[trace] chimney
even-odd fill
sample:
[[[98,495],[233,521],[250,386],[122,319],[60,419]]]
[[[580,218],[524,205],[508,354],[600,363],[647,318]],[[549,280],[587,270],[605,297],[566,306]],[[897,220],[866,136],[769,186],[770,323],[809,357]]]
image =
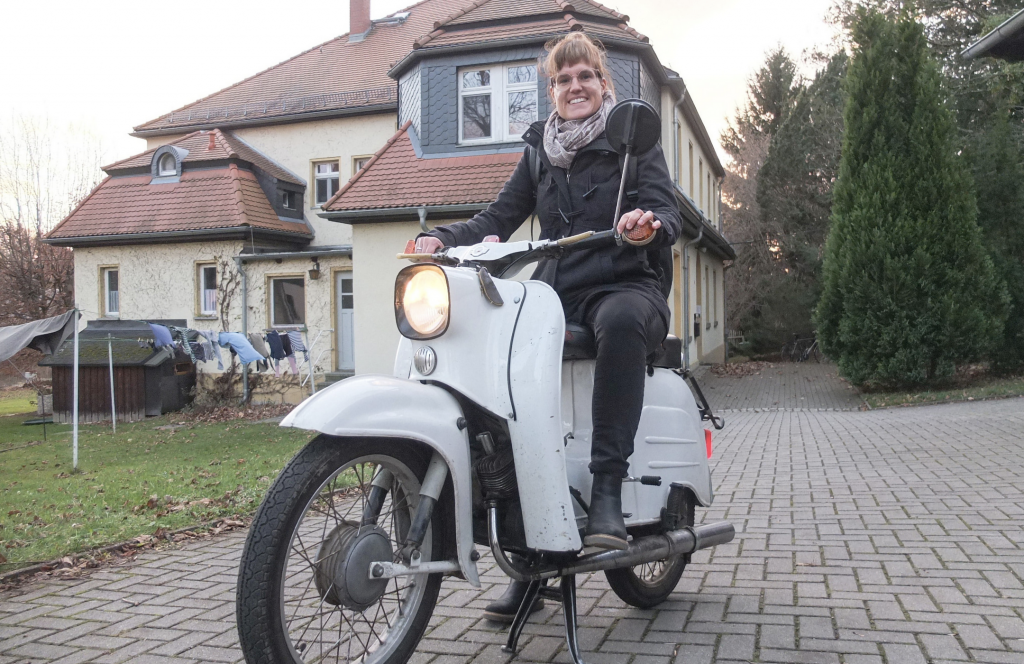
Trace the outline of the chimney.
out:
[[[360,41],[371,28],[370,9],[370,0],[350,0],[350,18],[349,41]]]
[[[207,149],[208,151],[211,150],[215,149],[215,138],[214,134],[211,130],[209,133],[209,143]]]

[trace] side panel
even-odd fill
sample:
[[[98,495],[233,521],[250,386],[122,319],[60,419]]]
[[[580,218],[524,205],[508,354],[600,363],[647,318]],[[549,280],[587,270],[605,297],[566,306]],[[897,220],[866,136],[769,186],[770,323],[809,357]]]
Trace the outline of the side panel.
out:
[[[403,438],[423,442],[439,452],[447,463],[454,487],[456,530],[459,563],[467,580],[476,587],[480,585],[476,564],[470,557],[473,549],[472,532],[472,494],[469,443],[466,431],[458,429],[457,421],[464,415],[456,400],[441,388],[389,376],[362,375],[334,384],[310,397],[297,407],[282,421],[281,426],[304,429],[341,437],[358,437]]]
[[[512,342],[510,377],[516,418],[508,421],[511,436],[528,547],[551,551],[577,551],[582,547],[568,485],[560,408],[561,404],[561,357],[564,334],[564,319],[560,302],[554,291],[543,282],[527,281],[524,304]]]
[[[637,482],[625,483],[623,487],[623,511],[632,514],[626,525],[654,522],[660,518],[660,509],[665,505],[671,483],[676,482],[691,488],[702,505],[710,506],[713,496],[700,416],[692,394],[682,378],[668,370],[658,369],[645,380],[644,405],[630,461],[629,475],[636,477],[653,475],[662,477],[661,487],[641,485]],[[570,483],[589,498],[591,486],[591,477],[588,470],[592,432],[593,359],[564,363],[572,367],[562,370],[566,381],[572,381],[572,415],[563,412],[562,418],[571,428],[573,436],[566,448]]]

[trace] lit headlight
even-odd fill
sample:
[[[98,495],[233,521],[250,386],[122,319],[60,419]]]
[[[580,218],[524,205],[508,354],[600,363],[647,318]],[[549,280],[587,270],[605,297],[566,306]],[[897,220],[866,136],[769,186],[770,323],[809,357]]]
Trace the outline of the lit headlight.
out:
[[[450,299],[447,278],[442,269],[435,265],[415,265],[403,269],[397,277],[395,295],[396,321],[400,332],[408,338],[424,340],[438,337],[446,331],[449,320]]]

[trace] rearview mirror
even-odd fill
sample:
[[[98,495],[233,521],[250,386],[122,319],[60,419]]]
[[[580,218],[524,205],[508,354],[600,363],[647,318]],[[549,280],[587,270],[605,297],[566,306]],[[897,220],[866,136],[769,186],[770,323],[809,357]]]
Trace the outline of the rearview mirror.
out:
[[[606,137],[614,150],[620,154],[640,155],[647,152],[657,144],[661,135],[661,119],[653,106],[640,99],[627,99],[616,104],[610,112],[606,122]]]

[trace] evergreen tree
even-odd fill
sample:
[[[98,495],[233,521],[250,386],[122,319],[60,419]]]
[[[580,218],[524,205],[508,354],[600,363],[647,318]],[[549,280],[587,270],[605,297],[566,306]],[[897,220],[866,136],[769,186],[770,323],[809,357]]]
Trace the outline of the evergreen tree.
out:
[[[980,135],[971,152],[978,198],[979,223],[998,275],[1007,284],[1010,301],[1007,317],[1000,340],[992,354],[992,367],[1003,372],[1012,372],[1024,369],[1024,156],[1018,143],[1014,140],[1009,118],[1009,110],[995,115],[992,125]]]
[[[737,111],[735,119],[730,121],[728,126],[721,136],[722,146],[733,158],[737,157],[746,141],[755,136],[772,136],[782,124],[802,86],[796,75],[796,65],[782,46],[767,54],[765,63],[748,82],[746,107]]]
[[[984,249],[969,175],[958,155],[952,113],[944,106],[939,69],[929,56],[922,27],[905,14],[891,21],[877,12],[861,10],[852,29],[854,55],[848,72],[845,132],[839,177],[835,187],[831,226],[823,262],[823,293],[814,317],[824,351],[837,361],[841,372],[855,384],[916,385],[953,374],[956,364],[980,358],[992,345],[1002,328],[1006,296]]]

